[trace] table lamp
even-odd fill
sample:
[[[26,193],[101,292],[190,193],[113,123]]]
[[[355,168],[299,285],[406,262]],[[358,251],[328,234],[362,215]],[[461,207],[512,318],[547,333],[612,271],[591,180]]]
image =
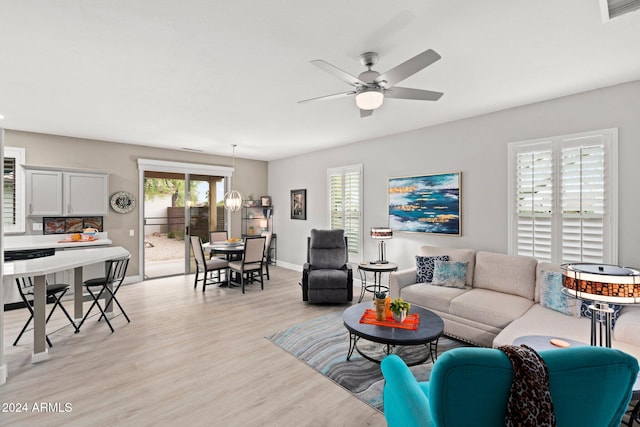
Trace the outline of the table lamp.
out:
[[[562,264],[563,284],[566,293],[580,299],[594,300],[594,304],[588,306],[592,313],[591,326],[591,345],[597,345],[611,347],[611,315],[613,311],[608,303],[621,304],[635,304],[640,303],[640,271],[634,269],[612,265],[587,263],[574,263],[572,264]],[[599,336],[597,332],[597,326],[599,322]],[[603,342],[603,326],[604,328],[604,345]]]
[[[378,259],[373,263],[378,264],[387,264],[388,262],[386,259],[385,240],[392,238],[393,232],[390,228],[386,227],[371,227],[371,237],[378,240],[378,246],[379,254]]]

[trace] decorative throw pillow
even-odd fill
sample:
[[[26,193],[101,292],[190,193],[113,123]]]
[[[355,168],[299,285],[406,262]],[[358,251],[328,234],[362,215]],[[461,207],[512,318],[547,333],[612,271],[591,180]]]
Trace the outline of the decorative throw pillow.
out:
[[[422,283],[431,282],[433,278],[434,264],[434,260],[448,261],[449,259],[448,255],[438,256],[420,256],[416,255],[416,264],[417,272],[416,283]]]
[[[468,262],[434,260],[434,268],[432,284],[434,285],[459,288],[465,288],[465,281]]]
[[[588,307],[596,302],[595,301],[589,300],[583,300],[580,308],[580,312],[581,316],[591,319],[592,315],[592,311]],[[622,307],[621,305],[613,304],[609,304],[610,308],[612,308],[613,312],[611,316],[612,327],[615,326],[616,321],[620,314]],[[604,322],[605,318],[599,312],[596,316],[597,321]]]
[[[581,301],[571,297],[562,292],[563,287],[562,282],[562,273],[558,272],[543,272],[543,279],[540,295],[540,302],[541,306],[554,310],[569,316],[580,317],[580,309]]]

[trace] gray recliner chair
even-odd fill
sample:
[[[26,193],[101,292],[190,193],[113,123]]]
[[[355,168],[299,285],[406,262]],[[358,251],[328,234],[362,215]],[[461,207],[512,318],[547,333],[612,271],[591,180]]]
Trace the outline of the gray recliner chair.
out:
[[[307,262],[304,266],[302,282],[303,300],[312,303],[345,303],[353,300],[353,284],[352,269],[347,265],[348,257],[347,239],[344,235],[344,230],[322,230],[312,229],[307,242]]]

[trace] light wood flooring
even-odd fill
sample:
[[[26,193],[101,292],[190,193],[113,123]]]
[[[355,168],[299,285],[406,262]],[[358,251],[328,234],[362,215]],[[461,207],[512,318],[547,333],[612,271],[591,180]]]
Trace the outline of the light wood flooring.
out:
[[[69,327],[50,333],[66,319],[58,312],[48,327],[54,347],[49,350],[50,359],[42,364],[31,365],[32,333],[26,333],[17,347],[11,345],[27,316],[26,310],[13,310],[5,313],[5,353],[9,367],[9,379],[0,388],[0,403],[27,403],[28,413],[0,413],[0,426],[157,426],[170,425],[217,426],[386,426],[383,415],[264,338],[272,333],[333,310],[343,310],[346,306],[317,306],[302,302],[299,282],[301,273],[272,266],[270,279],[262,292],[257,285],[249,285],[244,296],[238,288],[227,289],[208,286],[206,293],[193,289],[193,275],[152,280],[121,287],[118,297],[133,322],[127,324],[123,316],[114,318],[115,334],[96,317],[87,321],[78,335]],[[61,412],[33,412],[33,405],[42,402],[60,406]],[[359,283],[354,282],[354,294],[359,294]],[[71,410],[65,413],[65,404],[70,404]],[[71,308],[71,300],[64,305]]]

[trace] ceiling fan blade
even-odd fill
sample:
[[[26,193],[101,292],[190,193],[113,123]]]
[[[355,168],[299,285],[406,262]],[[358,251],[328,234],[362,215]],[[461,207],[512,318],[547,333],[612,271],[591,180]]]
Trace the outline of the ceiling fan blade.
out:
[[[360,117],[362,118],[367,117],[372,115],[374,110],[366,110],[360,109]]]
[[[353,95],[357,94],[356,93],[356,91],[348,91],[350,92],[346,92],[329,95],[312,98],[299,101],[297,102],[299,103],[303,103],[321,100],[325,100],[341,98]]]
[[[335,76],[349,84],[353,86],[368,86],[368,84],[356,77],[327,62],[323,60],[314,60],[310,62],[327,72]]]
[[[439,54],[432,50],[428,49],[382,74],[374,79],[374,82],[383,87],[388,88],[405,79],[432,64],[441,58]]]
[[[401,87],[393,87],[393,88],[385,90],[384,94],[385,98],[410,99],[414,100],[437,101],[444,94],[441,92],[437,92],[433,91],[409,88]]]

